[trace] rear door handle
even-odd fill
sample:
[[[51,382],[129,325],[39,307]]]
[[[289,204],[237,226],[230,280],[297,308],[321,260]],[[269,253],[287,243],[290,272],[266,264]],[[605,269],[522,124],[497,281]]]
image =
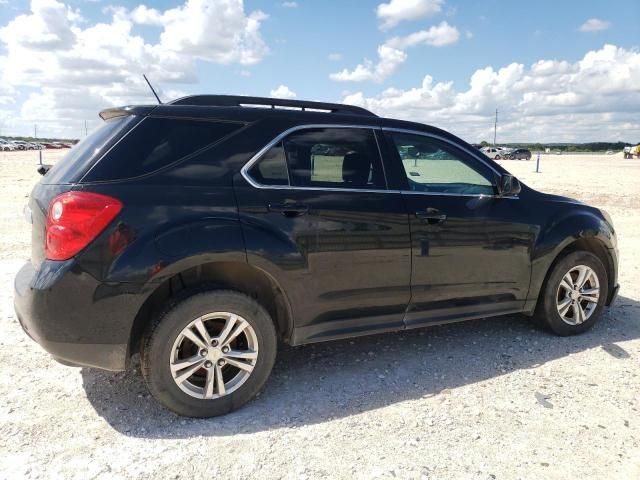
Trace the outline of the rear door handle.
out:
[[[269,204],[268,207],[269,211],[274,212],[279,212],[284,216],[289,218],[294,217],[300,216],[306,214],[309,210],[309,206],[305,204],[295,203],[283,203],[281,204]]]
[[[419,211],[415,213],[416,217],[421,220],[425,221],[430,224],[435,224],[443,222],[448,216],[436,208],[428,207],[423,211]]]

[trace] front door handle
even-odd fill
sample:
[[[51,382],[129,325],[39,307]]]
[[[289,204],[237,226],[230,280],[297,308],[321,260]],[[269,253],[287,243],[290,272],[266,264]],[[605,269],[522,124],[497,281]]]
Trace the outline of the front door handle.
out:
[[[435,224],[442,223],[448,216],[436,208],[428,207],[423,211],[419,211],[415,213],[416,217],[421,220],[425,221],[429,224]]]
[[[306,214],[309,210],[309,206],[304,204],[296,203],[288,203],[276,204],[269,204],[268,207],[269,211],[273,212],[277,212],[281,213],[284,217],[290,218],[300,216]]]

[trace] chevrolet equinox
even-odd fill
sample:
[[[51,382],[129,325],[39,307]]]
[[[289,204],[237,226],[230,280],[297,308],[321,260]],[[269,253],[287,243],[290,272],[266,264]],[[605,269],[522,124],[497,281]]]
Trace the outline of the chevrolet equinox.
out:
[[[155,106],[131,106],[101,111],[102,124],[42,177],[33,190],[24,214],[32,224],[32,254],[15,278],[15,308],[25,332],[61,363],[124,371],[132,355],[139,352],[143,377],[154,398],[181,416],[207,417],[231,412],[255,396],[264,385],[273,366],[279,341],[294,345],[521,312],[532,317],[558,335],[573,335],[590,329],[617,294],[617,243],[611,219],[604,211],[564,197],[542,193],[528,187],[466,142],[432,126],[378,117],[365,109],[346,105],[250,97],[198,95]]]

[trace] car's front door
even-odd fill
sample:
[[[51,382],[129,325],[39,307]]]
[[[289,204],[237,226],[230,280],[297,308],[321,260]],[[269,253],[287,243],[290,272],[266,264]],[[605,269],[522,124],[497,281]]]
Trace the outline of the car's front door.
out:
[[[402,195],[388,190],[380,158],[375,128],[326,127],[298,129],[278,141],[234,182],[249,263],[269,273],[281,286],[290,303],[295,324],[292,342],[296,343],[404,328],[403,317],[410,298],[410,281],[411,259],[409,224]]]
[[[412,296],[405,320],[407,326],[450,321],[513,312],[521,309],[528,291],[530,270],[529,247],[533,236],[529,225],[517,223],[509,213],[509,203],[517,200],[498,197],[494,185],[497,173],[462,148],[446,140],[433,136],[388,130],[385,134],[387,149],[387,163],[398,167],[403,184],[402,189],[410,220],[412,243]]]

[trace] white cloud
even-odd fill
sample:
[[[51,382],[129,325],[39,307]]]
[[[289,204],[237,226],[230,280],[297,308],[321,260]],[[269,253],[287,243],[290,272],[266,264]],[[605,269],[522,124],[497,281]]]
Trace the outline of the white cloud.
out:
[[[164,19],[162,13],[156,9],[152,8],[149,8],[145,5],[139,5],[130,12],[131,19],[134,23],[146,25],[154,25],[159,26],[163,25]]]
[[[342,54],[340,53],[331,53],[328,55],[328,59],[332,61],[338,61],[342,59]]]
[[[0,71],[0,84],[7,88],[35,87],[36,91],[31,93],[20,110],[20,115],[11,120],[16,129],[21,123],[48,122],[52,132],[63,132],[71,123],[95,118],[100,109],[118,104],[155,102],[141,76],[145,72],[157,87],[175,82],[190,83],[197,81],[195,60],[224,64],[250,65],[260,61],[269,51],[261,36],[260,27],[266,16],[262,11],[245,12],[242,0],[187,0],[180,6],[162,11],[142,6],[130,10],[120,7],[109,7],[110,20],[86,26],[79,12],[56,0],[32,0],[30,12],[16,17],[0,29],[0,49],[3,45],[6,51]],[[157,42],[148,42],[134,32],[135,24],[154,25],[160,29]],[[166,100],[174,92],[160,90],[160,96]]]
[[[262,12],[257,10],[246,16],[242,0],[187,0],[184,5],[161,12],[143,5],[136,8],[129,14],[130,19],[136,23],[162,26],[163,30],[160,36],[160,46],[172,52],[195,56],[204,60],[226,64],[231,63],[252,64],[258,62],[269,51],[261,38],[260,25],[268,16]]]
[[[425,76],[421,85],[405,90],[390,88],[373,97],[367,97],[361,92],[346,96],[343,102],[365,107],[380,115],[428,123],[447,129],[471,141],[478,141],[492,137],[494,108],[500,109],[498,137],[503,141],[584,141],[629,139],[634,142],[640,130],[640,120],[636,111],[640,101],[640,51],[606,45],[599,50],[588,52],[582,59],[574,63],[554,60],[541,60],[526,68],[521,64],[513,63],[495,71],[492,66],[477,70],[471,77],[467,89],[459,91],[455,89],[452,82],[435,82],[431,76]]]
[[[287,8],[296,8],[298,7],[298,3],[295,1],[284,1],[286,2],[282,2],[281,6]]]
[[[425,44],[438,47],[449,45],[457,42],[460,36],[458,29],[451,26],[445,21],[436,26],[433,26],[427,30],[418,31],[404,37],[394,37],[386,42],[387,45],[399,49],[404,49],[421,44]]]
[[[163,13],[164,29],[160,36],[160,45],[172,52],[195,56],[203,60],[219,63],[239,63],[247,65],[259,62],[268,51],[260,34],[260,25],[268,16],[259,10],[245,15],[242,0],[188,0],[183,6],[167,10]]]
[[[276,98],[287,99],[291,99],[296,98],[297,94],[284,85],[281,85],[276,88],[270,91],[270,96]]]
[[[590,18],[579,27],[579,31],[584,32],[594,32],[606,30],[611,26],[611,22],[596,18]]]
[[[377,17],[382,21],[381,28],[386,29],[392,28],[402,21],[411,20],[432,16],[441,12],[445,0],[390,0],[389,3],[383,3],[379,4],[376,10]]]
[[[378,47],[378,60],[375,64],[370,60],[365,59],[363,63],[358,65],[351,71],[347,69],[330,74],[330,79],[337,81],[346,82],[376,81],[381,82],[394,73],[400,65],[404,63],[408,57],[405,51],[408,48],[423,44],[440,47],[452,44],[458,41],[460,34],[456,28],[444,21],[426,30],[419,31],[403,37],[393,37]]]
[[[46,51],[54,51],[68,48],[73,45],[75,38],[74,33],[71,29],[71,18],[75,17],[69,8],[53,0],[33,0],[31,7],[32,14],[23,14],[16,17],[5,27],[0,30],[0,39],[7,44],[13,44],[22,48]]]
[[[406,60],[407,56],[403,51],[384,45],[378,46],[378,53],[379,61],[375,64],[366,58],[363,64],[359,64],[352,70],[345,69],[339,72],[330,74],[330,79],[343,82],[357,82],[373,80],[376,81],[381,81],[390,75]]]

